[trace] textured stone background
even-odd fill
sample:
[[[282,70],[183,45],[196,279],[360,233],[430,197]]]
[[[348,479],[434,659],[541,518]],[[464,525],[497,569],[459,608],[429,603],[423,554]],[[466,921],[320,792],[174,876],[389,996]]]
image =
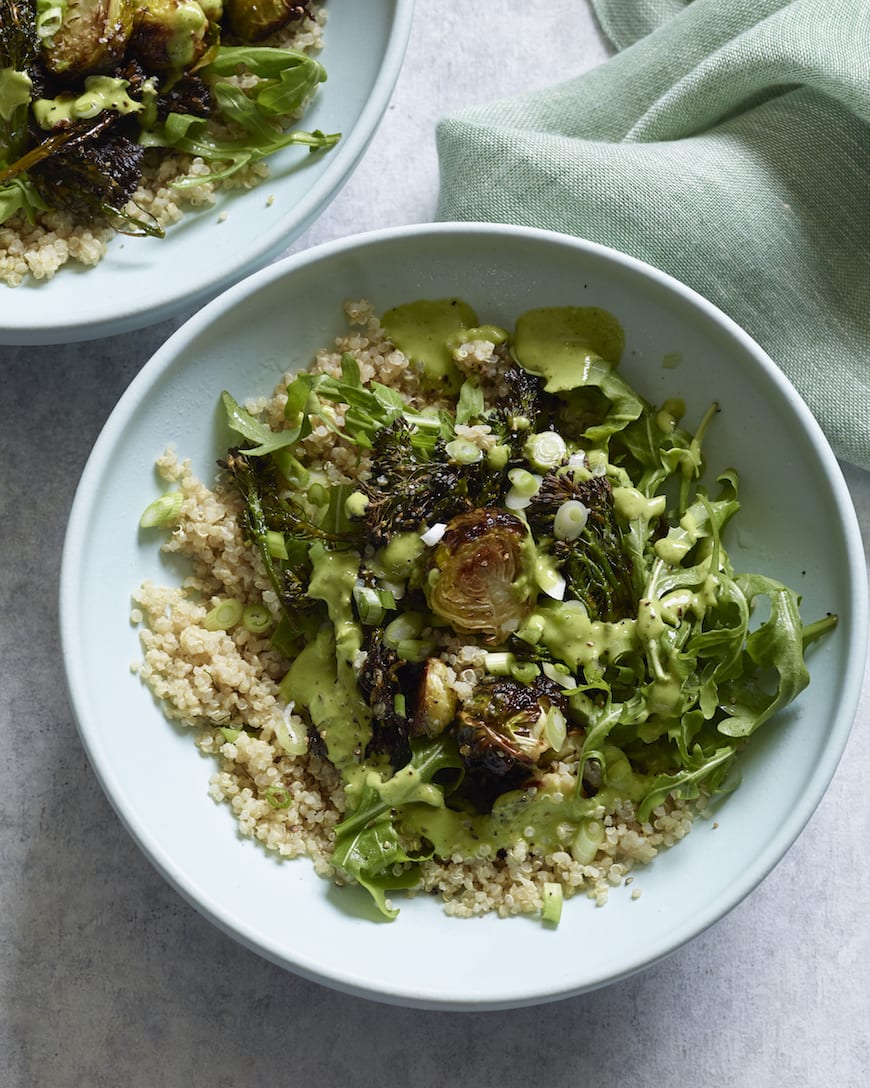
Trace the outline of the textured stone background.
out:
[[[870,686],[865,691],[852,739],[831,788],[797,844],[763,884],[713,929],[636,978],[553,1006],[502,1013],[450,1014],[387,1008],[303,981],[246,951],[204,920],[159,877],[119,824],[86,761],[65,699],[57,627],[57,579],[66,518],[80,471],[105,419],[134,374],[183,319],[100,342],[36,349],[0,348],[2,474],[0,507],[0,1085],[147,1088],[276,1084],[374,1086],[519,1085],[660,1088],[681,1084],[857,1088],[870,1082],[869,884],[866,844],[870,839]],[[438,184],[433,124],[447,110],[580,74],[608,55],[585,0],[472,0],[459,6],[419,0],[409,53],[391,105],[360,167],[335,202],[293,250],[360,230],[432,219]],[[870,475],[845,469],[865,534],[870,542]]]

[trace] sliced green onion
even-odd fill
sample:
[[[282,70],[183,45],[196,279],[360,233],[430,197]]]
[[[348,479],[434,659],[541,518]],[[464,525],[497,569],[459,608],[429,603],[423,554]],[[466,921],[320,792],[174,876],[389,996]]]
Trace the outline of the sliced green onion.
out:
[[[589,510],[580,500],[571,499],[563,503],[557,511],[554,520],[553,531],[556,538],[567,541],[575,541],[580,535],[588,522]]]
[[[400,642],[415,639],[419,636],[423,629],[425,621],[423,615],[417,612],[409,611],[398,616],[387,625],[384,632],[384,641],[395,649]]]
[[[543,673],[551,680],[565,689],[570,690],[576,689],[577,681],[571,673],[568,667],[560,662],[543,662],[541,666]]]
[[[563,438],[556,431],[545,431],[529,436],[524,445],[523,452],[526,459],[531,466],[538,471],[545,472],[556,468],[563,464],[567,456],[567,447]]]
[[[262,604],[253,604],[244,608],[241,621],[243,626],[248,632],[258,635],[266,633],[272,627],[273,619],[267,607]]]
[[[292,800],[289,792],[286,787],[273,785],[266,788],[264,792],[264,798],[271,807],[277,810],[289,808]]]
[[[267,549],[271,557],[285,560],[288,559],[288,554],[286,544],[283,533],[277,530],[267,530],[265,534]]]
[[[567,734],[567,724],[565,716],[557,706],[551,706],[547,711],[543,729],[543,734],[551,748],[557,753],[561,750],[565,742]]]
[[[543,887],[542,904],[542,920],[553,925],[558,925],[561,917],[563,902],[563,892],[561,884],[553,882],[545,882]]]
[[[512,485],[505,498],[505,505],[508,509],[515,510],[523,509],[529,505],[540,486],[542,478],[523,469],[516,468],[510,470],[507,475]]]
[[[283,447],[272,452],[272,457],[279,471],[292,487],[303,488],[308,484],[310,477],[309,470],[291,453],[287,447]]]
[[[508,478],[517,494],[528,497],[533,496],[537,491],[541,482],[541,477],[523,469],[517,468],[509,471]]]
[[[476,463],[483,459],[483,452],[481,448],[467,439],[458,438],[447,443],[444,448],[450,460],[455,464],[468,465]]]
[[[242,730],[224,727],[220,727],[220,731],[224,737],[225,741],[229,743],[233,743],[236,741],[243,731]]]
[[[502,651],[500,652],[490,652],[486,653],[484,661],[484,667],[489,674],[497,676],[507,676],[511,674],[511,670],[515,663],[515,655],[509,652]]]
[[[377,626],[381,624],[385,615],[385,608],[378,590],[370,586],[366,586],[361,582],[357,582],[353,588],[352,593],[360,620],[364,624],[370,626]]]
[[[406,661],[413,663],[419,663],[424,661],[433,654],[436,645],[431,640],[415,639],[404,639],[399,641],[395,648],[399,657]]]
[[[393,703],[394,711],[399,717],[404,718],[406,717],[406,699],[404,694],[400,693],[395,693]]]
[[[209,631],[228,630],[237,625],[242,619],[244,608],[241,602],[235,599],[226,599],[215,605],[206,615],[202,622],[202,626]]]
[[[566,588],[566,581],[564,577],[556,568],[553,562],[540,555],[536,560],[534,568],[535,579],[539,587],[550,597],[557,600],[563,600]]]
[[[143,512],[140,518],[139,524],[141,528],[149,528],[168,525],[176,523],[183,504],[183,494],[179,491],[173,491],[164,494],[150,503]]]
[[[521,683],[526,684],[533,682],[536,677],[540,675],[540,668],[533,662],[514,662],[510,668],[510,675],[516,680]]]
[[[605,837],[605,830],[602,822],[591,817],[582,821],[576,833],[570,849],[571,855],[578,864],[587,865],[592,863]]]
[[[495,470],[499,471],[505,468],[510,457],[510,447],[505,445],[494,445],[487,453],[487,462],[489,466]]]
[[[307,730],[303,722],[292,714],[293,704],[288,704],[284,711],[283,716],[275,724],[275,736],[281,748],[288,754],[292,756],[303,755],[308,749],[308,739]]]
[[[370,498],[360,491],[354,491],[345,499],[345,513],[348,518],[363,518],[370,503]]]
[[[66,8],[65,0],[54,3],[48,1],[38,12],[36,20],[36,31],[40,41],[46,42],[50,45],[50,39],[55,35],[62,25]]]

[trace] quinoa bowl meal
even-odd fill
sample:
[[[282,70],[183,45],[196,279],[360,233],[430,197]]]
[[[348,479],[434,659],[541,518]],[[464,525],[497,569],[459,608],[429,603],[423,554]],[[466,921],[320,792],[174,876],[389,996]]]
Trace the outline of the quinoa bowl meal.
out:
[[[226,0],[0,0],[0,297],[4,298],[0,343],[53,343],[116,334],[161,320],[198,305],[280,253],[322,212],[354,169],[385,111],[402,63],[412,20],[413,0],[379,0],[362,6],[311,0],[297,4]]]
[[[101,784],[135,839],[168,880],[214,923],[265,957],[324,984],[385,1001],[437,1008],[497,1008],[556,999],[604,985],[657,961],[727,912],[767,874],[797,837],[825,790],[845,744],[860,691],[867,634],[866,581],[856,518],[835,460],[811,415],[770,359],[720,312],[666,275],[609,249],[553,233],[501,226],[444,224],[364,234],[287,259],[237,284],[180,329],[132,382],[95,445],[74,501],[62,563],[61,625],[67,682],[81,736]],[[524,968],[518,972],[498,952],[507,935]]]

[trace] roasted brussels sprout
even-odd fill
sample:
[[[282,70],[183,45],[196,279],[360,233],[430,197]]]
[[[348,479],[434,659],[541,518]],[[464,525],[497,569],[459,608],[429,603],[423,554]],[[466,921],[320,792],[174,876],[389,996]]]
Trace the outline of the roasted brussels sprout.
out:
[[[499,778],[515,772],[529,773],[545,754],[561,748],[566,736],[565,697],[558,685],[540,674],[531,684],[524,684],[511,678],[485,677],[459,712],[456,734],[460,755],[468,768]]]
[[[489,643],[500,644],[516,631],[533,607],[535,598],[534,583],[527,569],[529,535],[526,525],[512,513],[499,508],[489,507],[470,511],[452,519],[430,557],[425,586],[428,603],[432,611],[449,622],[455,631],[465,634],[478,633]]]
[[[130,42],[130,51],[148,71],[157,72],[191,70],[205,59],[207,53],[219,42],[219,29],[216,19],[209,17],[214,9],[208,3],[195,0],[148,0],[137,11]]]
[[[68,0],[61,25],[43,48],[43,62],[48,70],[59,75],[72,75],[103,73],[109,72],[123,59],[132,30],[137,7],[136,0]]]
[[[295,3],[289,0],[233,0],[227,0],[226,13],[230,28],[235,35],[246,42],[260,42],[291,22],[302,19],[307,13],[305,3]]]
[[[412,732],[415,736],[423,735],[433,738],[443,733],[454,720],[459,699],[455,690],[450,684],[448,666],[438,658],[429,658],[424,665],[417,694],[417,700],[411,726]]]

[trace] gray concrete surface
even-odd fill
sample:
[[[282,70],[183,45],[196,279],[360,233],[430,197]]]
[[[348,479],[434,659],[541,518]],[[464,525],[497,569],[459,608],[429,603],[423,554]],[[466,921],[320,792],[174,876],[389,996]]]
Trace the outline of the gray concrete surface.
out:
[[[870,943],[867,844],[870,839],[870,688],[867,684],[848,750],[828,793],[798,842],[763,884],[714,928],[642,975],[554,1006],[494,1014],[420,1012],[381,1006],[300,980],[243,949],[202,918],[158,876],[118,822],[86,761],[64,693],[57,624],[57,579],[66,519],[79,474],[105,418],[140,367],[183,318],[104,341],[45,348],[0,348],[2,475],[0,492],[0,1084],[5,1088],[160,1088],[264,1085],[329,1086],[566,1086],[660,1088],[685,1084],[856,1088],[870,1082]],[[461,7],[420,0],[406,65],[380,130],[351,182],[293,250],[358,230],[432,219],[438,193],[433,123],[446,110],[576,75],[607,57],[586,0],[472,0]],[[847,467],[846,476],[870,542],[870,475]]]

